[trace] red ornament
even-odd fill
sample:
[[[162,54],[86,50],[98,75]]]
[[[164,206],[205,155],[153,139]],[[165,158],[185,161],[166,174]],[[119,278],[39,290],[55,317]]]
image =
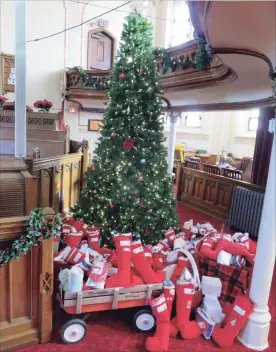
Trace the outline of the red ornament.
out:
[[[113,136],[117,136],[117,133],[113,131],[111,135],[111,136],[115,137]]]
[[[137,196],[136,199],[139,203],[140,199],[139,196],[138,198]]]
[[[126,199],[126,197],[122,197],[122,200],[125,201]]]
[[[121,80],[125,80],[126,79],[126,75],[123,73],[122,74],[121,73],[119,77]]]
[[[138,179],[138,183],[142,183],[143,181],[143,177],[141,175]]]
[[[151,123],[154,121],[151,119],[149,119],[148,122]]]
[[[143,72],[143,68],[141,67],[139,71],[139,72],[142,76]]]
[[[114,204],[110,203],[109,207],[110,205],[110,208],[114,208],[116,206]]]
[[[133,148],[135,143],[135,140],[130,138],[128,138],[124,141],[123,146],[123,147],[125,150],[129,150]]]
[[[142,204],[139,205],[141,209],[142,208],[145,206]]]

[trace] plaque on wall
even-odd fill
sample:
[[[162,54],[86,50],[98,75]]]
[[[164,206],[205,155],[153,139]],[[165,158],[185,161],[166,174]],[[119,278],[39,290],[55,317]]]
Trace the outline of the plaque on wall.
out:
[[[2,94],[4,94],[8,92],[15,92],[15,59],[14,55],[11,55],[2,53],[1,56],[1,60],[2,80]]]
[[[103,121],[101,120],[95,120],[89,119],[88,122],[88,131],[93,131],[98,132],[101,128],[103,125]]]

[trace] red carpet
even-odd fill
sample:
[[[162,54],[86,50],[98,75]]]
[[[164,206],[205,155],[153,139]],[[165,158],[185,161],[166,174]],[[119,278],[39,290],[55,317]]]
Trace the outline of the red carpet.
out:
[[[145,352],[145,339],[152,334],[139,333],[135,331],[132,325],[133,310],[127,310],[110,311],[91,314],[88,324],[88,331],[84,341],[76,345],[66,345],[62,343],[59,337],[58,330],[65,313],[62,311],[56,311],[57,318],[56,321],[56,327],[54,333],[54,342],[21,349],[22,352],[94,352]],[[249,350],[242,345],[237,340],[230,349],[221,349],[211,340],[206,340],[202,337],[192,340],[170,339],[169,352],[204,352],[218,351],[225,352],[240,352]],[[222,224],[217,220],[196,212],[180,204],[177,209],[180,215],[180,219],[182,222],[193,218],[195,222],[209,221],[219,230]],[[275,285],[276,279],[275,270],[274,272],[273,285],[274,287],[271,292],[269,304],[272,317],[269,340],[270,346],[266,351],[272,352],[276,351],[275,337],[276,295],[276,289]]]

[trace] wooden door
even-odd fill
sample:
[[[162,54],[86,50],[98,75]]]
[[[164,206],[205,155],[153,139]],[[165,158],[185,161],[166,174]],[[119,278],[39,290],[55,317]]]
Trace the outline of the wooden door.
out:
[[[6,267],[0,268],[0,352],[13,351],[18,348],[22,348],[34,344],[47,342],[51,340],[52,332],[52,303],[53,281],[53,239],[48,239],[38,247],[34,247],[32,251],[26,255],[22,255],[18,261],[14,260],[9,263]],[[6,242],[17,239],[20,234],[24,233],[26,224],[26,218],[6,218],[0,220],[0,238],[2,247]]]
[[[112,39],[102,32],[92,33],[90,31],[88,41],[88,70],[99,69],[104,70],[108,70],[111,68],[112,60]]]

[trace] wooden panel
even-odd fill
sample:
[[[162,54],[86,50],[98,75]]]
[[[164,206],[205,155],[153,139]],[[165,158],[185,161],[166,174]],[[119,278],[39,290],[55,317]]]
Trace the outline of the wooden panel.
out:
[[[52,300],[53,284],[52,280],[53,276],[53,239],[48,239],[38,247],[34,247],[30,253],[20,256],[19,261],[11,261],[8,266],[0,269],[0,351],[12,351],[16,348],[20,348],[40,342],[47,342],[51,340],[52,326]],[[14,217],[0,220],[0,242],[3,246],[9,238],[17,239],[19,234],[24,233],[26,226],[27,217]],[[7,233],[13,234],[7,237]],[[15,232],[15,237],[12,236]]]
[[[15,59],[14,55],[5,54],[1,54],[1,58],[2,84],[2,93],[4,94],[7,92],[15,92]]]
[[[231,179],[225,177],[187,168],[182,164],[180,167],[180,173],[177,191],[177,200],[186,204],[211,216],[216,217],[223,221],[227,220],[230,211],[233,188],[238,186],[259,192],[264,192],[264,188],[247,182]]]

